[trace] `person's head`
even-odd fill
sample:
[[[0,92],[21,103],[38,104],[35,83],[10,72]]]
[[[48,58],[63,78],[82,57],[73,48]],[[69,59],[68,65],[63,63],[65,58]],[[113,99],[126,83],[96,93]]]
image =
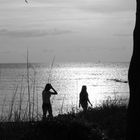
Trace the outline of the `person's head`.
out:
[[[87,88],[84,84],[82,87],[82,91],[84,92],[88,89]]]
[[[49,91],[51,88],[51,84],[49,82],[47,85],[46,83],[45,90],[45,91]]]

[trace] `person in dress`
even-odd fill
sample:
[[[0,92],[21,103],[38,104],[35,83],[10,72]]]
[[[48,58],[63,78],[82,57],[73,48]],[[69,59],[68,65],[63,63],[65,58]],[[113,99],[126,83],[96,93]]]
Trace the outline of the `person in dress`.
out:
[[[85,85],[83,85],[80,93],[79,100],[79,109],[81,105],[81,107],[82,107],[84,112],[86,112],[88,107],[88,102],[92,107],[92,105],[88,97],[87,88]]]

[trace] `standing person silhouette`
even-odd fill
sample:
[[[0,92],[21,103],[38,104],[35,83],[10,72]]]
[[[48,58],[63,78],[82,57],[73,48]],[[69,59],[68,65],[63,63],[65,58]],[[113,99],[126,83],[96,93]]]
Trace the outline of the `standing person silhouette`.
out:
[[[79,102],[79,107],[82,106],[84,112],[86,112],[88,107],[88,103],[90,103],[91,107],[92,105],[88,97],[87,88],[85,85],[83,85],[80,93]]]
[[[54,117],[53,116],[52,111],[52,107],[50,99],[51,95],[55,95],[58,94],[54,88],[53,88],[51,84],[48,83],[48,85],[47,83],[42,93],[42,98],[43,104],[42,105],[43,115],[43,119],[47,118],[46,117],[47,111],[49,115],[47,116],[50,118]],[[51,90],[53,91],[50,91]]]

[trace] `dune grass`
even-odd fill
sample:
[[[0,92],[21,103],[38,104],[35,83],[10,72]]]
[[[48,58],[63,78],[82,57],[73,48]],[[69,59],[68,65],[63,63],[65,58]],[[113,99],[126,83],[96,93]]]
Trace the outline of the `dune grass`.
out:
[[[61,138],[59,139],[70,140],[76,139],[89,140],[93,139],[96,140],[125,140],[126,121],[127,105],[122,102],[121,99],[108,99],[101,105],[94,108],[88,108],[88,110],[85,114],[83,111],[77,111],[73,110],[64,114],[58,114],[60,115],[53,117],[55,118],[46,118],[48,119],[42,121],[41,118],[41,114],[39,120],[36,119],[38,114],[34,115],[34,118],[31,120],[29,120],[28,112],[24,119],[22,118],[16,120],[16,119],[12,121],[1,121],[0,124],[0,136],[2,139],[9,140],[21,140],[40,139],[44,139],[51,140]],[[16,118],[16,112],[13,117]]]

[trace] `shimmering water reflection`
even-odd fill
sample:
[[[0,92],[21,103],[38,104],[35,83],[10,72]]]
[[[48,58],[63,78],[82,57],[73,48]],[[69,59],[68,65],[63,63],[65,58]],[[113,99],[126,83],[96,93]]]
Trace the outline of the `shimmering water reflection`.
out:
[[[79,100],[79,94],[81,90],[82,85],[86,85],[88,93],[89,93],[89,97],[93,105],[95,106],[99,104],[109,96],[113,98],[115,96],[119,96],[123,98],[129,98],[129,87],[127,81],[128,68],[129,64],[127,63],[105,63],[107,64],[96,63],[98,64],[92,63],[84,64],[57,64],[51,69],[47,66],[40,64],[31,64],[29,71],[30,79],[30,88],[31,98],[35,98],[30,100],[34,102],[35,109],[41,112],[42,97],[41,96],[42,91],[46,83],[49,81],[58,92],[59,94],[56,96],[52,96],[51,100],[52,102],[54,115],[57,115],[59,113],[64,113],[71,110],[74,107],[78,108]],[[27,88],[27,74],[26,65],[20,64],[13,64],[12,66],[10,65],[5,66],[1,65],[0,78],[0,100],[1,106],[5,105],[9,105],[15,92],[16,92],[15,100],[17,105],[20,100],[22,92],[22,105],[24,109],[26,107],[26,103],[28,99]],[[6,104],[3,103],[4,99],[6,102]]]

